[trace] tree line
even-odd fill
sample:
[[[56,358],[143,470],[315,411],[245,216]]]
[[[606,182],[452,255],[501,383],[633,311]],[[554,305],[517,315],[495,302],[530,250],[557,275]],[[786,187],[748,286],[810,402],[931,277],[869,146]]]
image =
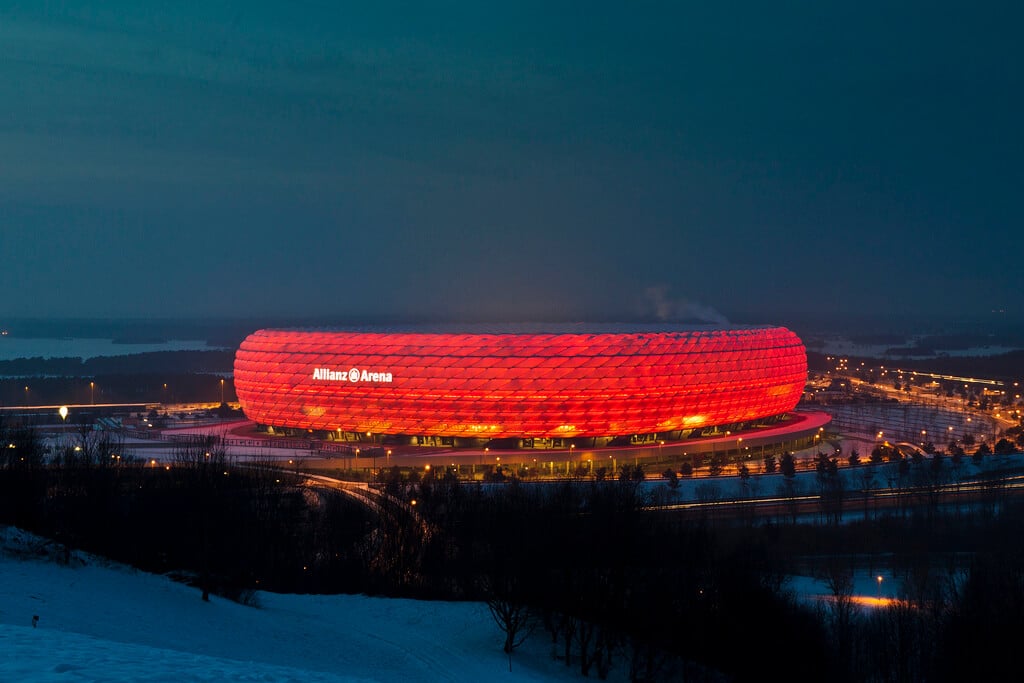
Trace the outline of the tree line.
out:
[[[112,375],[162,373],[209,373],[232,372],[234,352],[230,350],[215,350],[158,351],[116,356],[101,356],[85,359],[78,357],[38,357],[0,360],[0,376],[19,377],[92,377],[99,375]]]

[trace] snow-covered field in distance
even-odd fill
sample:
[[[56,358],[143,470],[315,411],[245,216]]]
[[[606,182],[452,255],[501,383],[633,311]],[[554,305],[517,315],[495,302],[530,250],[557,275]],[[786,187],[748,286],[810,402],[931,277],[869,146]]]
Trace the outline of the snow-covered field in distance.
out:
[[[512,658],[512,674],[501,648],[502,636],[483,604],[420,601],[349,595],[293,595],[258,593],[259,607],[248,607],[213,596],[204,604],[195,588],[84,554],[76,554],[67,567],[54,561],[52,552],[41,554],[42,541],[15,528],[0,528],[0,681],[303,681],[396,681],[577,680],[577,671],[551,659],[544,633],[537,632]]]
[[[976,358],[1000,355],[1020,350],[1020,346],[999,344],[980,345],[961,348],[916,352],[912,344],[913,340],[908,340],[903,344],[879,344],[859,343],[842,336],[806,339],[808,350],[828,355],[862,358],[874,358],[882,360],[928,360],[936,358],[951,357]]]

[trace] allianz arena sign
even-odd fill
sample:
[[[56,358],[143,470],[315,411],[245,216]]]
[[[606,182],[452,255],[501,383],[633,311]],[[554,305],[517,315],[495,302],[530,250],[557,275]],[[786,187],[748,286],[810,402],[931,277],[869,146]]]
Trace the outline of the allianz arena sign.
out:
[[[338,371],[327,368],[315,368],[312,375],[313,380],[321,381],[357,383],[361,382],[368,383],[393,383],[393,374],[389,372],[372,372],[354,367],[348,370]]]

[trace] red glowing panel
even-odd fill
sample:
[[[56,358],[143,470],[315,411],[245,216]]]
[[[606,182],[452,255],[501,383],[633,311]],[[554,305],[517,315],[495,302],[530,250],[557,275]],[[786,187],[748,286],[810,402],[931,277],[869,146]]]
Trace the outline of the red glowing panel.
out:
[[[788,412],[796,406],[806,382],[806,352],[799,338],[788,329],[775,327],[633,333],[565,334],[456,334],[261,330],[246,338],[236,355],[234,372],[235,390],[248,417],[262,424],[305,429],[415,435],[501,437],[564,437],[645,434],[743,422]]]

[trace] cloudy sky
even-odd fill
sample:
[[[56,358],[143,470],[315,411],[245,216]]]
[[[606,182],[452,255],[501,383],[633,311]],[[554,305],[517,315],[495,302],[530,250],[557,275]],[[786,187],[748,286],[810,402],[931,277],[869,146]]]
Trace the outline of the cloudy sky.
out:
[[[380,2],[25,2],[0,1],[0,315],[148,317],[300,315],[526,319],[615,319],[640,314],[686,317],[702,311],[773,316],[786,312],[981,313],[997,308],[1021,314],[1024,61],[1019,3],[865,2],[582,3]]]

